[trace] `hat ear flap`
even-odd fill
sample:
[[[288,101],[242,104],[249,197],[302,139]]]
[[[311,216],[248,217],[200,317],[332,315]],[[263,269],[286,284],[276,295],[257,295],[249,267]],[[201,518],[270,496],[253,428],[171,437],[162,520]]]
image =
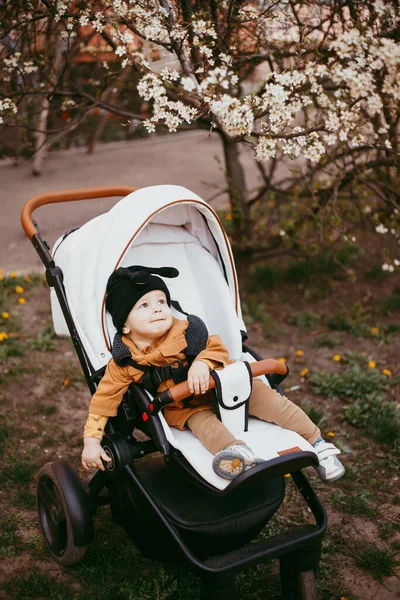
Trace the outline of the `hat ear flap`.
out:
[[[169,278],[175,278],[179,276],[179,272],[176,268],[172,267],[160,267],[162,268],[154,269],[152,272],[159,275]]]
[[[132,266],[128,267],[129,271],[133,274],[139,272],[151,274],[160,275],[165,277],[172,278],[178,277],[179,272],[176,268],[172,267],[162,267],[158,268],[154,267],[148,267],[137,265]]]

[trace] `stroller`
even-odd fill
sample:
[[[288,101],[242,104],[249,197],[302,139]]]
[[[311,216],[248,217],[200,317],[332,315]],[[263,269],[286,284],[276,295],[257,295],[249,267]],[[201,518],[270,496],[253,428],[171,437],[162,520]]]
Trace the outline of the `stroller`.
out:
[[[57,334],[71,336],[91,394],[95,392],[109,359],[115,328],[104,306],[105,290],[108,277],[117,267],[136,264],[177,267],[180,276],[168,282],[171,298],[177,302],[174,315],[183,319],[180,308],[201,318],[211,332],[220,336],[235,363],[227,379],[234,378],[234,385],[224,385],[214,397],[223,423],[266,460],[230,482],[217,476],[212,469],[212,456],[190,432],[170,428],[163,417],[162,406],[190,395],[186,381],[153,396],[141,385],[132,382],[115,417],[109,419],[102,442],[104,450],[112,460],[94,475],[86,489],[69,461],[61,460],[45,465],[38,474],[37,504],[41,529],[52,557],[64,566],[80,562],[94,537],[93,516],[99,504],[109,503],[113,519],[124,528],[138,549],[146,556],[160,560],[184,561],[200,576],[202,600],[227,600],[233,598],[233,573],[274,558],[279,559],[282,597],[289,600],[316,600],[315,572],[327,523],[325,511],[303,472],[302,468],[319,465],[313,447],[297,434],[247,416],[246,408],[249,391],[249,373],[282,393],[281,383],[288,372],[285,364],[271,359],[264,360],[246,345],[246,329],[242,319],[237,279],[229,241],[217,214],[206,202],[185,188],[171,185],[160,185],[137,190],[124,187],[102,187],[41,194],[28,201],[21,212],[22,225],[44,264],[51,297],[54,326]],[[32,222],[32,212],[43,204],[113,196],[124,196],[110,211],[91,220],[78,229],[68,232],[57,241],[52,253]],[[285,496],[284,476],[289,473],[316,520],[314,524],[301,525],[259,541],[253,541],[279,508]],[[150,461],[143,458],[150,453],[157,453]]]

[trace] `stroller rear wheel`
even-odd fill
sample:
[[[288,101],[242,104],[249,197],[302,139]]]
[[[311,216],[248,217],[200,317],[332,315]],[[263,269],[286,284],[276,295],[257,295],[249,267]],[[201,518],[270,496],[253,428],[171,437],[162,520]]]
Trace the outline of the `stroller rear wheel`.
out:
[[[87,544],[82,534],[77,546],[76,524],[75,515],[84,516],[87,522],[87,511],[85,507],[81,508],[82,498],[89,500],[77,474],[68,463],[61,461],[58,463],[47,463],[39,470],[37,485],[37,505],[40,527],[53,559],[63,565],[72,565],[78,563],[85,555],[87,548]],[[90,531],[93,527],[91,520],[87,525],[86,529]],[[56,474],[59,469],[63,477]]]

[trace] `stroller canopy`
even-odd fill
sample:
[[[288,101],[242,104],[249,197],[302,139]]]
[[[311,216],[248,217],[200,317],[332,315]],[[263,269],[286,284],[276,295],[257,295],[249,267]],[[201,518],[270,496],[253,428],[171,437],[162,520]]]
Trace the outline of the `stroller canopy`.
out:
[[[161,185],[141,189],[126,196],[109,211],[95,218],[56,242],[53,252],[55,263],[63,270],[66,295],[70,311],[85,350],[95,371],[104,366],[111,357],[110,350],[115,330],[110,316],[104,309],[106,283],[111,273],[118,267],[141,264],[152,267],[175,266],[181,273],[175,280],[165,279],[173,300],[177,300],[185,311],[196,314],[205,320],[210,332],[221,336],[234,360],[241,355],[241,333],[245,328],[242,318],[236,272],[228,238],[215,211],[197,195],[183,187],[170,185]],[[52,289],[52,308],[55,331],[62,336],[69,333],[55,294]],[[184,318],[183,314],[175,313],[177,317]]]

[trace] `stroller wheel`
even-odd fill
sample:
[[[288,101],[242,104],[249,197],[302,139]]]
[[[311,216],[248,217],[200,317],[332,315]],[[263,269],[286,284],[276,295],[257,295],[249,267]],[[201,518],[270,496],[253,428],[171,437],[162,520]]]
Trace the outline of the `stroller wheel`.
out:
[[[85,555],[87,548],[87,543],[83,536],[77,541],[76,528],[77,524],[76,515],[80,518],[84,517],[87,522],[86,528],[90,535],[93,528],[92,519],[88,522],[87,510],[80,504],[88,504],[88,498],[77,474],[68,463],[59,460],[59,463],[49,463],[44,465],[39,472],[37,484],[37,505],[40,527],[48,547],[54,560],[63,565],[72,565],[78,563]],[[62,477],[56,475],[59,469]]]

